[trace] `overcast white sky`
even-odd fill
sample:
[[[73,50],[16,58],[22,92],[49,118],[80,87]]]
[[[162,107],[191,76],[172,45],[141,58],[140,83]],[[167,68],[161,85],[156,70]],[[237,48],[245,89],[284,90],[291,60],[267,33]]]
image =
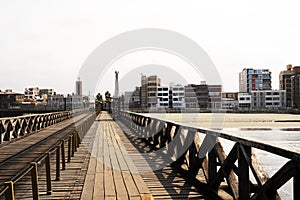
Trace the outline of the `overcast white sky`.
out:
[[[124,1],[32,1],[0,1],[0,90],[9,88],[22,93],[25,87],[36,86],[43,88],[52,88],[61,93],[69,93],[74,91],[75,82],[81,66],[92,51],[103,42],[118,34],[138,28],[159,28],[172,30],[185,35],[199,44],[208,54],[215,64],[220,74],[225,91],[238,91],[238,73],[244,68],[269,68],[272,72],[274,89],[278,88],[278,74],[287,64],[300,65],[300,25],[300,18],[298,1],[205,1],[190,1],[158,0],[144,1],[140,0]],[[135,66],[151,64],[162,64],[155,59],[129,64]],[[97,86],[100,92],[113,88],[113,84]],[[128,64],[128,59],[124,58],[124,65]],[[111,74],[112,82],[115,74]],[[117,65],[122,65],[121,59]],[[192,76],[190,82],[194,82]]]

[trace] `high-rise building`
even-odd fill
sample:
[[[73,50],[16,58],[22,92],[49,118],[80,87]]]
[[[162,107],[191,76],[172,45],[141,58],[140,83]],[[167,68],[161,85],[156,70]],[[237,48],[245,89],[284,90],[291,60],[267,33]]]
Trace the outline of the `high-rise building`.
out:
[[[82,82],[79,77],[78,80],[76,82],[76,95],[82,96],[83,92],[82,91]]]
[[[141,92],[140,90],[141,96],[140,94],[141,98],[140,100],[141,102],[141,107],[143,108],[147,108],[147,77],[145,75],[141,75]]]
[[[292,85],[291,78],[294,74],[293,69],[292,71],[292,66],[293,65],[289,64],[286,66],[286,70],[281,71],[279,75],[279,89],[282,90],[286,90],[286,103],[287,107],[292,107]]]
[[[149,76],[147,79],[147,104],[148,108],[156,108],[157,106],[158,99],[157,98],[157,88],[161,85],[161,81],[159,77],[158,79],[158,76],[154,75],[153,76]]]
[[[291,94],[292,107],[299,109],[300,107],[300,66],[295,66],[293,69],[294,74],[295,75],[291,76],[291,90],[292,96]]]
[[[158,103],[157,94],[157,88],[161,85],[161,81],[159,77],[155,75],[150,76],[148,77],[144,75],[141,75],[141,98],[141,107],[144,108],[157,108],[157,101]]]
[[[296,106],[300,104],[300,99],[299,82],[300,66],[294,66],[293,68],[291,64],[290,64],[286,66],[286,70],[281,71],[279,75],[279,89],[282,90],[286,90],[286,106],[289,107],[294,107],[299,108],[299,106]]]
[[[249,92],[259,90],[270,90],[272,89],[271,84],[271,71],[270,73],[269,69],[260,69],[244,68],[242,72],[239,73],[239,92]]]

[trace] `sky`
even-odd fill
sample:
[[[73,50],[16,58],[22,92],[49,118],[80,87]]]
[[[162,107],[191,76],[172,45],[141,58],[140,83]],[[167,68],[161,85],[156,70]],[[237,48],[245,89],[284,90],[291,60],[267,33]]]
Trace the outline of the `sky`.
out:
[[[224,91],[238,91],[238,73],[244,68],[266,68],[272,71],[272,87],[278,90],[278,76],[280,71],[286,68],[286,64],[300,65],[300,56],[299,52],[300,40],[299,36],[300,28],[300,15],[298,10],[299,6],[297,1],[254,1],[206,1],[192,0],[188,1],[168,0],[160,0],[144,1],[140,0],[112,1],[34,1],[30,0],[24,1],[2,1],[0,3],[0,90],[11,89],[18,92],[23,92],[26,87],[54,88],[58,93],[72,93],[75,89],[75,82],[83,65],[91,53],[109,39],[119,34],[133,30],[145,28],[154,28],[170,30],[184,35],[198,44],[207,54],[213,62],[221,78]],[[121,57],[113,62],[107,71],[98,78],[96,88],[91,91],[84,90],[84,94],[94,94],[108,90],[112,91],[114,83],[114,70],[120,71],[120,79],[129,84],[120,86],[122,92],[133,88],[139,81],[143,66],[166,66],[165,70],[174,70],[190,83],[199,83],[203,77],[196,76],[189,64],[174,55],[165,52],[141,50]],[[166,86],[169,81],[177,82],[178,78],[166,77],[163,81]],[[151,75],[159,72],[154,68],[145,75]]]

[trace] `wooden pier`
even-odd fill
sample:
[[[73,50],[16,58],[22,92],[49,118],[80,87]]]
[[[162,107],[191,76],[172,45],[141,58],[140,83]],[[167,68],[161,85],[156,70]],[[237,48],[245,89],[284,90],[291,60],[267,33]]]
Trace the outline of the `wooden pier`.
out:
[[[296,151],[282,148],[273,145],[238,137],[218,131],[187,126],[173,122],[147,117],[140,114],[125,112],[121,112],[113,119],[111,115],[103,111],[96,119],[87,114],[79,114],[71,121],[69,113],[62,114],[56,113],[54,118],[49,115],[37,116],[24,119],[3,119],[1,136],[7,140],[13,136],[19,138],[4,142],[0,146],[1,161],[0,165],[1,195],[0,199],[138,199],[144,200],[159,199],[280,199],[276,190],[293,177],[293,199],[299,199],[300,153]],[[264,170],[260,163],[252,152],[252,148],[257,148],[289,159],[287,163],[271,177]],[[228,155],[226,155],[217,137],[236,142]],[[212,145],[212,149],[206,149],[207,145]],[[249,179],[251,172],[255,180]],[[184,148],[184,152],[179,153]]]

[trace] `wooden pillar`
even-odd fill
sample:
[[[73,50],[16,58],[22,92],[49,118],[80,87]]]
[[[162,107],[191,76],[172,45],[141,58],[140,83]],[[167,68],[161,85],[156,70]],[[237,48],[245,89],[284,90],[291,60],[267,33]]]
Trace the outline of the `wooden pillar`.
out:
[[[76,147],[75,142],[75,131],[72,135],[72,157],[74,157],[75,149],[75,145]]]
[[[212,184],[216,176],[217,172],[217,164],[215,148],[213,147],[211,151],[208,154],[208,176],[209,184]]]
[[[5,193],[5,199],[8,200],[12,200],[16,199],[14,197],[14,183],[11,181],[6,182],[4,183],[7,188],[8,186],[8,188]]]
[[[46,164],[45,162],[46,166],[46,173],[47,189],[47,194],[50,195],[52,194],[51,176],[51,168],[50,157],[50,153],[48,152],[47,151],[45,160]]]
[[[69,135],[68,142],[68,157],[67,162],[69,163],[71,160],[71,141],[72,137],[70,136]]]
[[[37,164],[36,162],[31,162],[32,169],[31,170],[32,187],[33,200],[39,200],[38,184],[38,179]]]
[[[251,147],[247,146],[242,146],[244,145],[239,144],[238,153],[238,180],[239,198],[241,200],[245,200],[250,198],[250,189],[249,180],[250,182],[249,175],[249,167],[247,161],[248,159],[251,163]]]
[[[57,145],[56,148],[56,180],[59,181],[60,179],[60,145]]]
[[[300,199],[300,172],[299,165],[298,163],[298,168],[296,176],[293,178],[293,190],[294,192],[293,191],[294,198],[292,199]]]
[[[65,158],[65,142],[66,141],[62,140],[61,147],[62,162],[62,170],[65,170],[66,169]]]

